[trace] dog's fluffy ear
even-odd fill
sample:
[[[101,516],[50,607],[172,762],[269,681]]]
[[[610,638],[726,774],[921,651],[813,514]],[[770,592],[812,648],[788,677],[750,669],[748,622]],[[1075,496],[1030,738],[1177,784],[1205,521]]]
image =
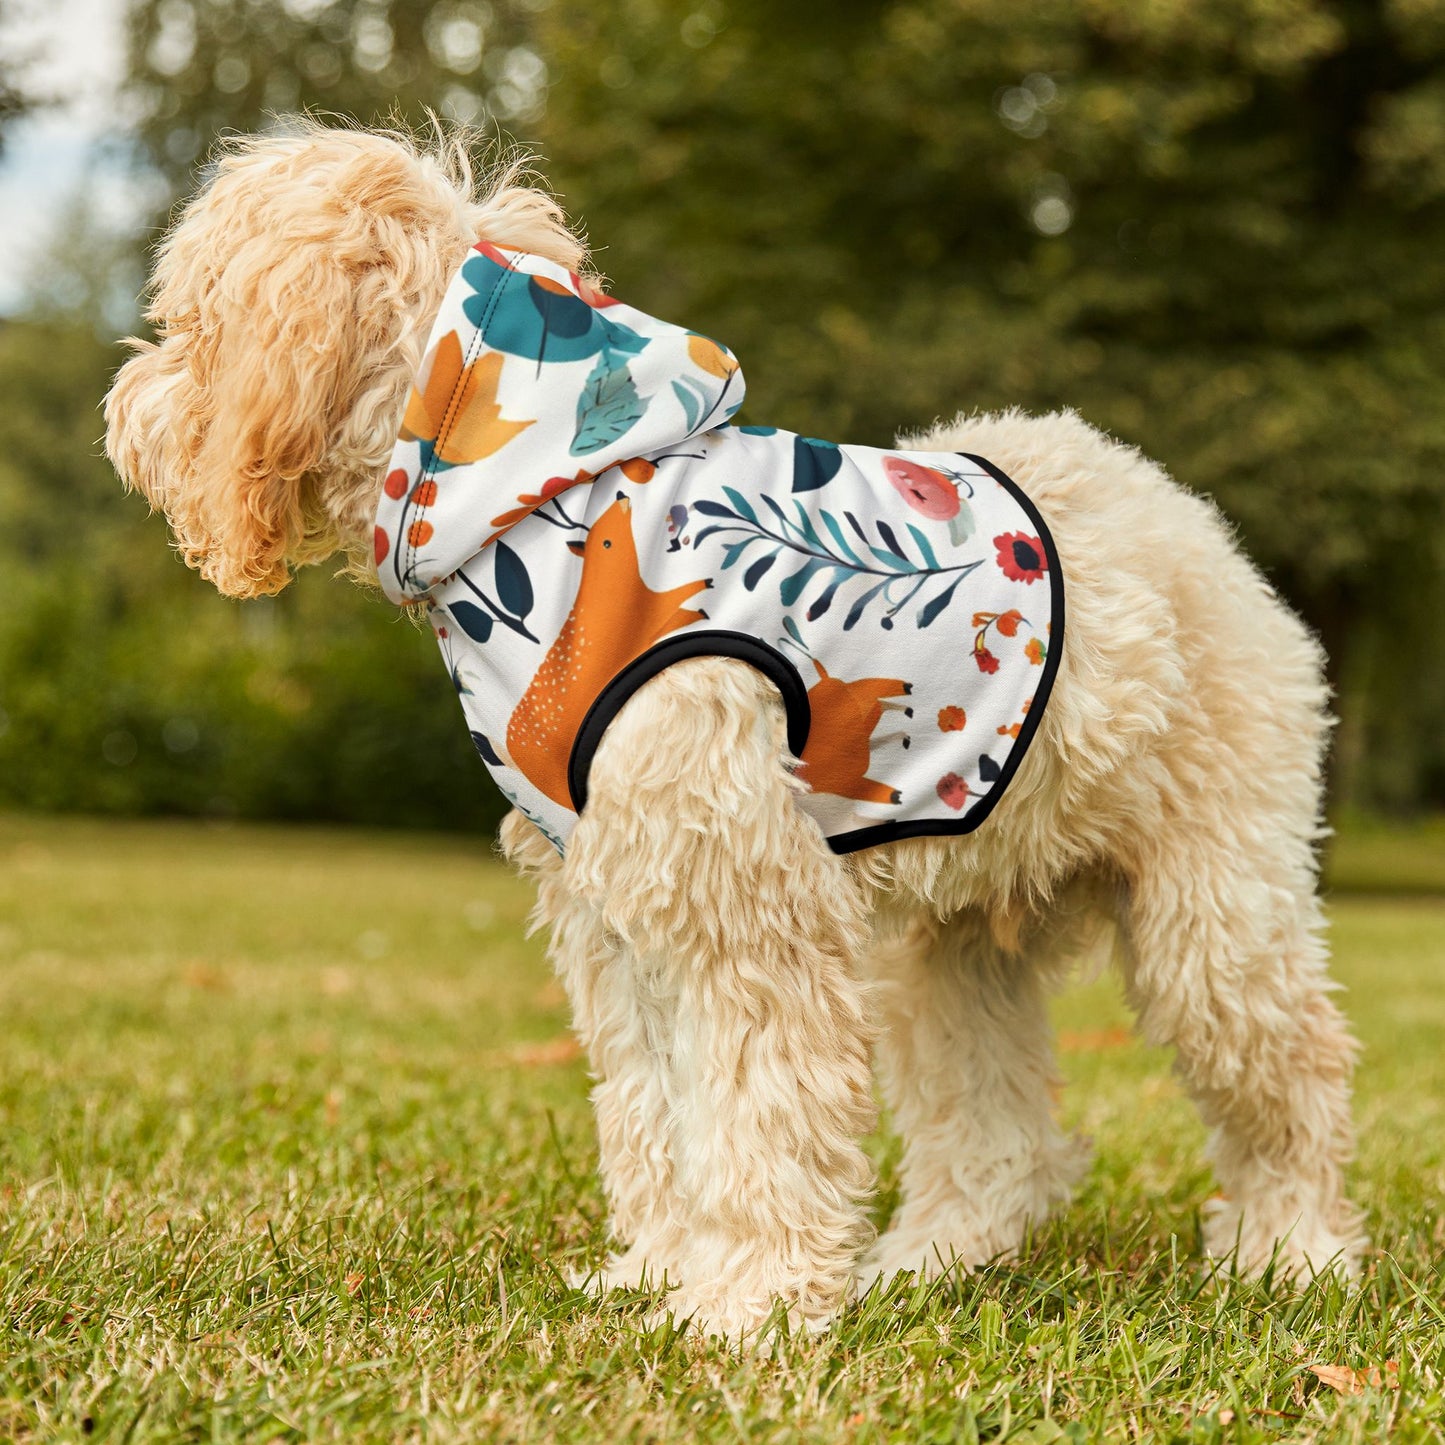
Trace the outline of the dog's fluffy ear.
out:
[[[347,207],[322,175],[297,174],[293,159],[256,149],[223,160],[215,181],[187,209],[159,252],[150,317],[158,330],[158,343],[135,343],[137,353],[121,370],[107,402],[107,448],[122,477],[166,513],[184,560],[229,596],[247,597],[279,591],[289,579],[288,560],[302,560],[316,528],[308,524],[304,481],[323,464],[354,347],[367,344],[355,317],[356,283],[384,260],[363,245],[338,245]]]
[[[159,250],[148,317],[157,326],[157,342],[136,342],[106,401],[107,450],[122,478],[166,514],[184,560],[229,596],[248,597],[280,591],[296,566],[343,550],[366,556],[376,494],[428,328],[465,247],[481,235],[579,265],[583,253],[549,196],[516,183],[515,167],[479,197],[461,146],[444,142],[435,154],[420,151],[404,137],[303,125],[299,132],[229,142],[209,186],[189,204]]]

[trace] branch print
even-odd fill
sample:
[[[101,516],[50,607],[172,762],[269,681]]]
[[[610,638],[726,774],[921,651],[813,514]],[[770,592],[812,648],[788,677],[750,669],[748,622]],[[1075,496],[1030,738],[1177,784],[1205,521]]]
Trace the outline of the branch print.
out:
[[[750,591],[781,561],[802,559],[800,565],[779,580],[779,597],[787,608],[795,605],[816,576],[825,579],[803,616],[814,621],[830,610],[841,587],[858,580],[870,584],[853,598],[842,629],[851,630],[875,601],[884,609],[878,623],[888,631],[895,616],[934,582],[949,578],[946,586],[918,609],[917,626],[927,627],[947,608],[960,581],[983,565],[984,558],[946,566],[941,564],[923,531],[907,523],[908,542],[884,519],[874,519],[875,540],[851,511],[842,511],[842,523],[832,511],[818,509],[821,533],[808,509],[794,498],[791,513],[766,493],[759,498],[770,514],[765,520],[746,497],[731,487],[722,488],[727,503],[704,499],[693,503],[693,512],[717,520],[699,530],[693,539],[694,548],[713,535],[737,538],[724,544],[723,570],[732,567],[754,548],[742,582]]]

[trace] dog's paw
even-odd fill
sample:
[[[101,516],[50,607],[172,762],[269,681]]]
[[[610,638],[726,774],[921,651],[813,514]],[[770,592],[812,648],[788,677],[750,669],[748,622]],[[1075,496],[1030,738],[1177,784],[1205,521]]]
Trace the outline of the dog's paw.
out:
[[[772,1355],[784,1332],[792,1338],[820,1335],[830,1329],[836,1312],[805,1312],[796,1305],[786,1306],[778,1299],[739,1299],[719,1290],[689,1290],[681,1287],[669,1293],[664,1304],[647,1316],[648,1327],[666,1325],[691,1331],[729,1346],[765,1356]]]
[[[859,1264],[855,1277],[858,1294],[863,1295],[875,1287],[885,1291],[895,1279],[906,1275],[931,1280],[952,1272],[967,1273],[980,1268],[995,1259],[1011,1257],[1012,1247],[1001,1246],[992,1252],[986,1252],[983,1243],[971,1238],[955,1236],[946,1244],[910,1231],[890,1231],[879,1237],[873,1248]]]
[[[647,1291],[666,1288],[677,1279],[674,1273],[670,1278],[667,1266],[654,1262],[646,1248],[635,1246],[620,1255],[611,1255],[600,1265],[590,1270],[573,1270],[567,1278],[572,1287],[600,1297],[614,1290]]]
[[[1203,1212],[1203,1242],[1206,1255],[1231,1266],[1241,1277],[1258,1278],[1272,1267],[1275,1279],[1303,1281],[1329,1273],[1347,1281],[1356,1278],[1367,1242],[1358,1212],[1351,1205],[1339,1205],[1327,1219],[1318,1212],[1262,1207],[1245,1210],[1227,1198],[1207,1200]]]

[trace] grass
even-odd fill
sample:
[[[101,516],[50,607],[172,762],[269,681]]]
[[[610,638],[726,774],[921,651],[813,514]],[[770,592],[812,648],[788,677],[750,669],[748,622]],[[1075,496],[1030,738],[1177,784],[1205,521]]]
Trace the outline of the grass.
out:
[[[1377,1246],[1361,1288],[1270,1289],[1216,1281],[1198,1260],[1198,1207],[1213,1187],[1200,1159],[1202,1132],[1161,1056],[1126,1040],[1127,1016],[1112,986],[1093,984],[1059,1000],[1067,1117],[1095,1138],[1098,1160],[1075,1205],[1034,1237],[1017,1266],[865,1300],[822,1340],[782,1342],[772,1360],[741,1357],[666,1330],[644,1331],[640,1296],[599,1303],[568,1287],[566,1272],[602,1249],[602,1215],[583,1069],[567,1048],[565,1003],[522,925],[530,896],[476,843],[408,836],[0,817],[0,1438],[60,1440],[673,1440],[704,1441],[1441,1440],[1445,1401],[1441,1193],[1445,1186],[1445,900],[1339,895],[1331,905],[1339,971],[1364,1048],[1358,1092],[1362,1144],[1354,1180]],[[1344,1396],[1319,1381],[1313,1364],[1379,1371],[1380,1387]],[[1392,868],[1362,844],[1334,881]],[[894,1152],[880,1141],[885,1207]]]

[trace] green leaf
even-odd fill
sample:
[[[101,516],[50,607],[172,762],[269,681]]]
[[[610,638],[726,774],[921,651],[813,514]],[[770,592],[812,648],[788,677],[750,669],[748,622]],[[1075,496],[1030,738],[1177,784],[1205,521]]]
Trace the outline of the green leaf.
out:
[[[628,432],[645,413],[647,402],[639,397],[627,361],[614,366],[610,350],[603,349],[585,383],[577,406],[576,433],[569,449],[571,456],[583,456],[613,444]]]

